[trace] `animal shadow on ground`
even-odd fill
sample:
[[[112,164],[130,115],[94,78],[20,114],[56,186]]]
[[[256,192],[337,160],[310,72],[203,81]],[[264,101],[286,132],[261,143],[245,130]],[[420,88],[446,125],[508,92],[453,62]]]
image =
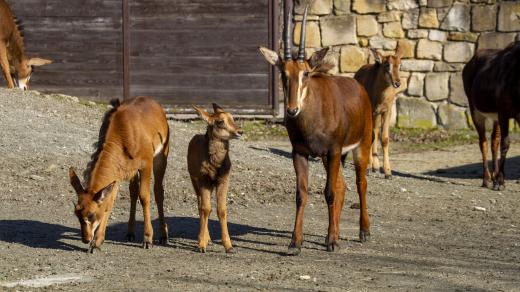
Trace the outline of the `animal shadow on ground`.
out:
[[[474,163],[451,167],[445,168],[440,168],[436,170],[427,172],[423,174],[427,175],[446,178],[465,179],[469,179],[482,178],[482,162],[477,162],[479,163]],[[520,156],[514,156],[516,157],[507,158],[505,164],[505,173],[506,179],[513,180],[520,179]]]
[[[64,226],[56,224],[30,220],[0,220],[0,241],[21,244],[33,248],[58,249],[70,251],[82,249],[78,246],[69,244],[62,242],[63,239],[72,239],[81,242],[79,234],[79,229]]]
[[[288,151],[280,149],[269,147],[270,148],[265,148],[253,146],[249,146],[249,148],[254,150],[267,152],[275,155],[283,157],[288,159],[292,159],[292,153]],[[309,160],[315,162],[320,161],[320,158],[316,157],[309,157]]]
[[[292,236],[292,232],[288,231],[258,227],[230,222],[228,220],[228,227],[230,236],[234,247],[247,250],[285,255],[285,247],[282,252],[275,251],[274,247],[279,244],[273,242],[272,238],[283,238],[283,245],[288,244]],[[181,249],[193,251],[198,250],[197,246],[199,227],[199,217],[180,217],[167,217],[166,220],[169,230],[169,246]],[[124,235],[127,227],[126,223],[111,224],[107,228],[107,239],[118,245],[131,245],[140,246],[140,244],[132,243],[124,241]],[[219,220],[209,218],[208,225],[213,244],[221,245],[221,230]],[[315,245],[323,246],[323,243],[307,240],[311,238],[320,238],[320,236],[311,234],[305,234],[308,244],[305,249],[321,249]],[[137,243],[140,243],[143,233],[143,226],[141,220],[136,223],[136,233]],[[154,236],[157,240],[156,234],[159,234],[156,228],[160,225],[157,219],[152,222],[154,229]],[[243,238],[248,235],[253,235],[253,239]]]

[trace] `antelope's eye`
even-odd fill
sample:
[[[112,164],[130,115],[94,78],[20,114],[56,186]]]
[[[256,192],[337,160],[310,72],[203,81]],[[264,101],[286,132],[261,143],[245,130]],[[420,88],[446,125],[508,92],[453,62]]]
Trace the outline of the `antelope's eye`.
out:
[[[222,120],[216,120],[216,122],[215,122],[218,127],[223,127],[224,125],[224,121]]]
[[[94,213],[89,213],[87,217],[90,222],[94,222],[96,219],[96,214]]]

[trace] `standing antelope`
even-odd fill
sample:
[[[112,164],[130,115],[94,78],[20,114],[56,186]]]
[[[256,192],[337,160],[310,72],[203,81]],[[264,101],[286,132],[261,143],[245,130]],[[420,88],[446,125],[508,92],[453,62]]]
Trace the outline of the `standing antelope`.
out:
[[[167,164],[167,158],[169,151],[169,129],[166,117],[161,105],[149,97],[138,97],[134,99],[127,100],[120,104],[118,100],[112,101],[113,108],[105,114],[99,134],[96,150],[84,173],[86,190],[81,184],[73,168],[69,169],[70,182],[79,197],[74,212],[80,221],[83,243],[90,243],[89,252],[93,253],[95,248],[99,249],[105,238],[105,232],[109,217],[115,201],[120,182],[124,180],[130,180],[130,195],[131,207],[128,228],[127,239],[132,242],[135,238],[135,217],[137,196],[143,208],[144,220],[144,237],[143,248],[149,248],[153,243],[153,232],[150,215],[150,188],[152,169],[154,177],[154,193],[159,215],[161,235],[160,242],[166,244],[168,237],[168,232],[164,217],[163,205],[164,197],[163,180]]]
[[[211,240],[208,228],[208,219],[211,212],[211,194],[216,188],[217,202],[217,213],[220,223],[222,240],[226,253],[232,253],[233,249],[229,236],[227,225],[227,208],[226,203],[229,184],[231,165],[229,154],[229,139],[237,139],[242,135],[242,131],[235,125],[232,115],[224,111],[221,107],[214,103],[213,105],[214,113],[210,114],[202,109],[194,106],[194,108],[207,124],[207,129],[206,134],[195,135],[191,140],[189,144],[187,157],[189,174],[198,199],[198,206],[200,218],[200,226],[198,238],[198,243],[199,251],[204,253],[209,242]]]
[[[462,74],[464,89],[467,96],[472,119],[479,136],[479,144],[482,156],[483,166],[483,187],[488,187],[489,181],[493,180],[493,189],[500,190],[505,189],[504,174],[504,167],[507,153],[510,145],[509,130],[509,121],[512,117],[520,124],[520,41],[515,41],[502,50],[491,49],[477,51],[471,60],[465,65]],[[486,136],[486,119],[491,119],[493,123],[492,140],[492,159],[493,171],[492,176],[489,171],[487,158],[488,152],[488,142]],[[500,142],[500,162],[498,162],[498,148]]]
[[[28,59],[25,54],[23,38],[21,26],[18,25],[12,12],[5,0],[0,0],[0,63],[8,88],[13,88],[15,85],[24,90],[28,90],[28,85],[34,66],[40,66],[52,63],[52,61],[39,58],[32,58]]]
[[[371,100],[373,112],[372,117],[372,122],[374,137],[372,145],[372,155],[370,156],[369,165],[375,173],[380,167],[380,163],[378,157],[378,141],[380,129],[382,131],[381,136],[381,142],[383,149],[384,162],[383,166],[385,178],[391,179],[391,169],[389,159],[389,130],[393,104],[398,90],[401,84],[400,81],[399,71],[401,60],[402,50],[399,46],[394,56],[384,56],[374,49],[371,49],[374,55],[376,63],[365,65],[358,70],[354,77],[356,80],[364,86]]]
[[[327,179],[324,194],[328,206],[329,220],[328,234],[325,243],[328,251],[339,250],[339,222],[345,196],[345,183],[340,165],[348,151],[353,151],[357,189],[360,201],[360,228],[359,237],[362,242],[366,240],[369,234],[369,221],[365,197],[367,187],[366,170],[372,137],[371,103],[365,89],[352,78],[333,76],[323,73],[331,67],[323,61],[328,49],[323,49],[313,54],[309,60],[305,60],[305,28],[307,17],[307,9],[305,9],[302,26],[299,50],[297,58],[293,59],[291,49],[291,13],[289,12],[285,21],[284,60],[275,52],[263,47],[259,49],[267,61],[278,68],[282,74],[284,94],[287,101],[286,116],[286,126],[292,146],[293,163],[296,174],[296,215],[294,229],[288,253],[295,255],[300,253],[303,240],[302,230],[304,211],[308,196],[308,158],[318,156],[322,158],[327,174]]]

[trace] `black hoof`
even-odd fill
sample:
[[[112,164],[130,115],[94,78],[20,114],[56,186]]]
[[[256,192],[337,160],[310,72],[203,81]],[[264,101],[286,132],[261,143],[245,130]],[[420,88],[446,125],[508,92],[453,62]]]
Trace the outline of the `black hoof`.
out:
[[[360,230],[359,235],[360,242],[362,242],[362,243],[367,241],[368,240],[370,236],[370,232],[368,231]]]
[[[389,175],[385,175],[385,179],[391,180],[393,178],[391,174]]]
[[[130,234],[129,232],[126,237],[128,242],[134,242],[135,240],[135,234]]]
[[[168,243],[168,237],[161,237],[159,241],[160,244],[163,245],[167,245]]]
[[[338,242],[334,240],[335,241],[330,241],[330,243],[327,239],[326,243],[327,251],[330,252],[338,251],[342,248],[341,247]]]
[[[96,250],[101,251],[100,247],[97,247],[93,244],[91,244],[87,250],[87,253],[91,254],[95,254],[94,253]]]
[[[199,247],[198,249],[200,253],[206,253],[206,248],[204,247]]]
[[[493,190],[497,191],[501,191],[505,190],[505,186],[504,184],[496,183],[495,183],[493,187]]]
[[[148,249],[152,248],[153,244],[148,242],[143,242],[143,247],[144,249]]]
[[[287,255],[292,256],[297,256],[301,254],[301,248],[299,247],[289,247],[287,253]]]
[[[232,248],[234,247],[232,247],[227,249],[224,251],[228,254],[235,254],[236,253],[234,249]]]

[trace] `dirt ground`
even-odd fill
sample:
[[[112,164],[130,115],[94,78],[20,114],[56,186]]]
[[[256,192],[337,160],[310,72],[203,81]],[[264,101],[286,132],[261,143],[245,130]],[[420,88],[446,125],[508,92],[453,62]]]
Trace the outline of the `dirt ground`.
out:
[[[237,254],[227,255],[220,243],[216,211],[211,214],[210,232],[214,241],[206,254],[195,252],[198,224],[196,201],[186,170],[186,149],[190,137],[203,131],[202,124],[171,121],[172,142],[166,179],[166,214],[170,232],[169,245],[143,250],[140,242],[125,242],[126,226],[129,210],[129,195],[125,183],[118,197],[102,250],[90,256],[79,236],[79,224],[73,213],[74,194],[66,176],[70,165],[82,172],[88,161],[104,111],[102,107],[63,96],[51,96],[1,89],[0,98],[0,290],[218,290],[291,290],[358,291],[418,290],[441,291],[520,291],[520,183],[520,146],[513,143],[507,164],[506,190],[499,192],[480,188],[480,154],[476,143],[436,151],[400,152],[398,143],[392,144],[395,154],[391,157],[395,178],[386,181],[381,174],[369,174],[368,203],[372,226],[370,242],[362,244],[357,241],[359,210],[349,208],[357,200],[351,164],[344,171],[349,188],[341,222],[342,250],[329,254],[323,245],[327,227],[327,212],[322,193],[326,178],[320,161],[311,162],[310,197],[304,222],[305,244],[301,256],[291,257],[285,255],[292,231],[295,210],[294,197],[295,181],[288,140],[232,141],[232,184],[229,196],[229,229]],[[142,238],[142,225],[138,225],[138,238]],[[137,218],[142,219],[141,208]]]

